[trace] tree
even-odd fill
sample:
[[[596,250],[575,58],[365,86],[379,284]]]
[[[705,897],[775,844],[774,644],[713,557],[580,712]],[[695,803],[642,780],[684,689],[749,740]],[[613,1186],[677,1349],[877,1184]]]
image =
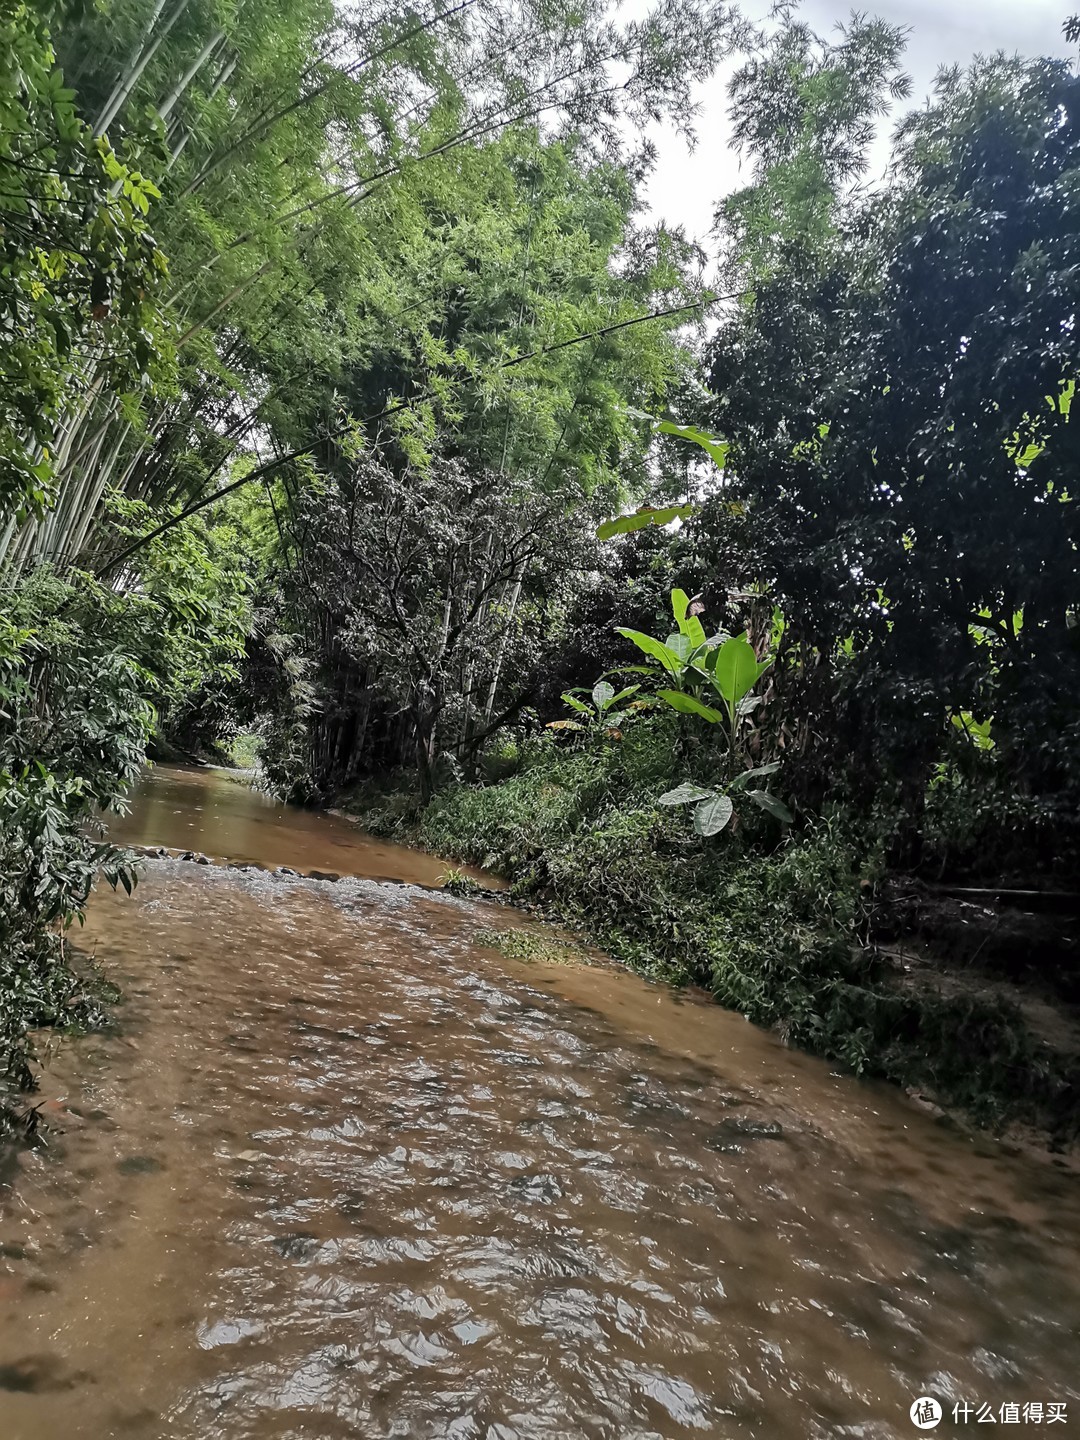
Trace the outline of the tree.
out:
[[[752,162],[752,183],[725,199],[717,210],[717,228],[726,245],[727,277],[732,287],[766,280],[778,265],[812,265],[833,238],[852,184],[864,173],[876,125],[895,103],[910,95],[910,79],[900,68],[906,37],[904,29],[856,15],[847,27],[839,26],[836,41],[826,41],[805,24],[789,19],[763,38],[735,74],[730,85],[732,131],[735,147]]]
[[[1073,480],[1077,458],[1070,409],[1077,366],[1075,253],[1079,217],[1070,177],[1080,152],[1080,83],[1067,65],[996,57],[941,76],[934,104],[909,118],[899,131],[893,180],[885,193],[849,202],[810,266],[793,254],[758,286],[752,304],[723,328],[713,348],[714,423],[731,441],[731,473],[722,499],[710,503],[700,540],[730,578],[763,583],[785,612],[791,676],[802,675],[801,703],[815,690],[816,724],[835,746],[821,764],[837,770],[854,749],[861,759],[852,769],[872,794],[885,770],[901,777],[914,821],[951,712],[994,714],[994,734],[1016,783],[1042,791],[1076,783],[1078,525]]]
[[[94,532],[111,487],[160,509],[211,492],[225,466],[248,449],[303,376],[336,372],[346,354],[362,354],[379,340],[362,305],[371,279],[363,262],[377,252],[373,235],[412,173],[458,151],[481,148],[508,128],[542,117],[547,126],[585,133],[594,150],[617,147],[616,117],[689,110],[688,84],[709,69],[735,29],[725,9],[701,11],[694,0],[668,0],[644,19],[616,26],[600,3],[498,6],[479,0],[419,12],[390,1],[355,12],[337,10],[325,0],[302,0],[283,9],[267,0],[236,7],[209,0],[109,0],[59,27],[59,57],[73,80],[74,100],[90,118],[88,144],[110,135],[163,192],[152,213],[160,243],[172,262],[162,312],[179,367],[177,383],[116,386],[95,346],[79,346],[73,364],[80,379],[49,424],[62,437],[54,516],[15,517],[7,536],[8,564],[21,567],[44,555],[62,561],[102,547]],[[149,193],[140,177],[134,204]]]
[[[675,236],[632,236],[633,187],[623,168],[591,160],[580,141],[543,143],[530,127],[512,130],[482,149],[457,151],[411,174],[377,233],[366,312],[384,339],[368,355],[350,355],[334,375],[308,378],[290,434],[312,433],[340,407],[348,413],[383,413],[401,395],[415,397],[408,410],[320,446],[312,459],[284,469],[282,562],[291,572],[286,613],[276,613],[274,631],[304,635],[283,657],[293,666],[302,653],[319,682],[319,708],[305,712],[312,745],[300,763],[292,721],[282,752],[324,792],[374,767],[416,759],[427,785],[436,751],[452,752],[470,768],[481,745],[524,704],[560,643],[560,613],[573,586],[587,588],[595,560],[595,521],[644,483],[649,438],[631,412],[654,399],[689,361],[670,333],[673,319],[550,352],[545,348],[689,292],[688,251]]]
[[[306,774],[277,777],[327,794],[373,766],[417,765],[423,793],[430,797],[436,756],[449,752],[469,761],[491,732],[526,705],[539,688],[577,569],[573,557],[583,544],[580,526],[549,499],[515,492],[497,472],[472,470],[460,460],[437,459],[423,470],[396,471],[370,454],[356,460],[347,476],[306,486],[290,518],[297,565],[285,583],[284,622],[301,616],[318,700],[309,718]],[[497,714],[484,716],[485,699],[494,685]],[[510,586],[516,586],[513,609],[506,600]],[[502,659],[509,659],[501,686]]]

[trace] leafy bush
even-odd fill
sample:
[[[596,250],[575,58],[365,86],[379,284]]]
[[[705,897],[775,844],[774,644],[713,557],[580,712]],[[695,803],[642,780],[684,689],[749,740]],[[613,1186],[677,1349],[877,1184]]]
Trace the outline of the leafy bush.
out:
[[[191,685],[231,658],[241,602],[234,588],[231,603],[215,613],[209,601],[197,604],[197,591],[208,584],[203,552],[193,540],[165,576],[160,567],[148,569],[141,591],[120,595],[89,576],[74,571],[62,579],[45,568],[0,591],[0,1079],[0,1122],[12,1120],[11,1092],[33,1086],[27,1030],[45,1025],[85,1026],[103,1018],[93,984],[75,969],[63,933],[81,914],[96,876],[132,888],[132,859],[103,840],[102,814],[120,808],[125,790],[139,774],[161,707],[181,706]],[[186,648],[186,669],[177,659]]]
[[[0,1070],[7,1092],[32,1085],[27,1029],[44,1025],[81,1026],[102,1018],[92,987],[72,966],[62,933],[81,912],[99,870],[111,884],[132,885],[128,857],[100,839],[99,813],[118,805],[121,793],[139,772],[157,712],[147,696],[154,691],[154,677],[131,657],[146,630],[153,634],[157,608],[150,601],[122,599],[83,575],[67,582],[41,571],[23,586],[0,593],[0,868]],[[0,1122],[12,1112],[0,1102]]]

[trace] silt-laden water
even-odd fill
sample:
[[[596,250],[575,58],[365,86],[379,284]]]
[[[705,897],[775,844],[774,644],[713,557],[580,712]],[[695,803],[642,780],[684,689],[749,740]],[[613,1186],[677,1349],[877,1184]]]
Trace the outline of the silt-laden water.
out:
[[[97,894],[80,941],[126,992],[114,1032],[62,1044],[43,1082],[49,1144],[21,1155],[0,1195],[0,1440],[309,1440],[719,1437],[723,1440],[884,1440],[918,1433],[907,1416],[913,1398],[928,1392],[947,1406],[940,1434],[980,1433],[950,1421],[952,1403],[1065,1402],[1080,1425],[1080,1209],[1072,1177],[936,1123],[890,1090],[839,1076],[727,1012],[612,969],[509,960],[479,943],[485,929],[512,923],[500,908],[362,876],[395,874],[434,884],[439,862],[366,841],[342,823],[276,808],[219,774],[158,773],[125,830],[126,838],[359,877],[332,883],[169,861],[150,863],[134,896]]]

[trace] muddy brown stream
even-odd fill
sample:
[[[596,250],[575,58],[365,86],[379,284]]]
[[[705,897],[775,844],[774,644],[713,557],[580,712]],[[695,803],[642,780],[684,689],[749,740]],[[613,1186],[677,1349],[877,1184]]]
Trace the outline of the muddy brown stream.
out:
[[[970,1433],[951,1419],[951,1405],[1067,1404],[1068,1425],[1080,1425],[1080,1208],[1073,1176],[932,1120],[895,1092],[840,1075],[719,1008],[607,967],[513,961],[477,941],[485,929],[511,924],[504,909],[432,891],[441,863],[366,840],[341,821],[276,808],[218,772],[157,771],[121,831],[127,839],[350,876],[336,883],[173,861],[149,862],[134,896],[96,894],[80,941],[125,991],[113,1031],[55,1046],[43,1084],[49,1143],[22,1154],[0,1187],[0,1440],[327,1440],[386,1437],[504,1440],[556,1437],[887,1440],[917,1434],[908,1406],[926,1392],[947,1406],[939,1434]]]

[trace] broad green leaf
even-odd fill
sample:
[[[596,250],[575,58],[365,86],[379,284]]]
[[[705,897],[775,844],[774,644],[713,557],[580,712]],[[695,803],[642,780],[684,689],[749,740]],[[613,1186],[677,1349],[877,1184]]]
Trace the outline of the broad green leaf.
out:
[[[693,647],[687,637],[680,633],[672,633],[667,636],[666,643],[668,649],[678,656],[683,666],[687,664],[692,653]]]
[[[597,538],[603,541],[619,535],[640,531],[652,525],[665,526],[677,519],[685,520],[695,513],[697,507],[691,504],[660,507],[643,506],[638,511],[603,522],[596,530]]]
[[[689,607],[690,601],[685,591],[680,588],[676,588],[671,591],[671,603],[674,617],[681,630]]]
[[[754,651],[744,636],[730,637],[718,650],[715,667],[715,681],[717,688],[729,706],[735,706],[750,690],[772,661],[758,662]]]
[[[753,789],[746,792],[748,797],[765,810],[783,823],[791,823],[794,817],[786,805],[771,793],[758,789]]]
[[[681,691],[666,689],[658,692],[658,697],[663,700],[674,709],[682,713],[695,715],[712,723],[719,723],[723,718],[722,712],[705,704],[693,696]]]
[[[720,832],[731,820],[733,812],[732,802],[727,795],[716,794],[702,801],[694,813],[694,830],[700,835],[707,837]]]
[[[657,420],[654,425],[658,432],[689,441],[699,446],[707,452],[719,468],[724,468],[730,447],[728,443],[695,427],[688,425],[682,425],[666,420]]]
[[[590,714],[589,706],[578,699],[569,692],[564,692],[561,698],[575,710],[581,713]]]
[[[744,789],[748,781],[755,778],[767,776],[776,773],[780,768],[780,762],[772,762],[765,765],[751,768],[739,774],[733,782],[733,789]]]
[[[714,792],[696,785],[691,782],[683,782],[679,786],[659,797],[657,804],[668,806],[681,805],[700,801],[711,797]]]
[[[959,731],[970,739],[978,750],[988,752],[996,748],[996,743],[992,737],[991,731],[993,718],[992,716],[984,721],[977,721],[970,711],[963,711],[950,717],[952,725]]]
[[[673,652],[662,642],[647,634],[623,627],[616,627],[617,632],[634,643],[643,653],[655,659],[673,676],[678,676],[683,667],[679,656]]]

